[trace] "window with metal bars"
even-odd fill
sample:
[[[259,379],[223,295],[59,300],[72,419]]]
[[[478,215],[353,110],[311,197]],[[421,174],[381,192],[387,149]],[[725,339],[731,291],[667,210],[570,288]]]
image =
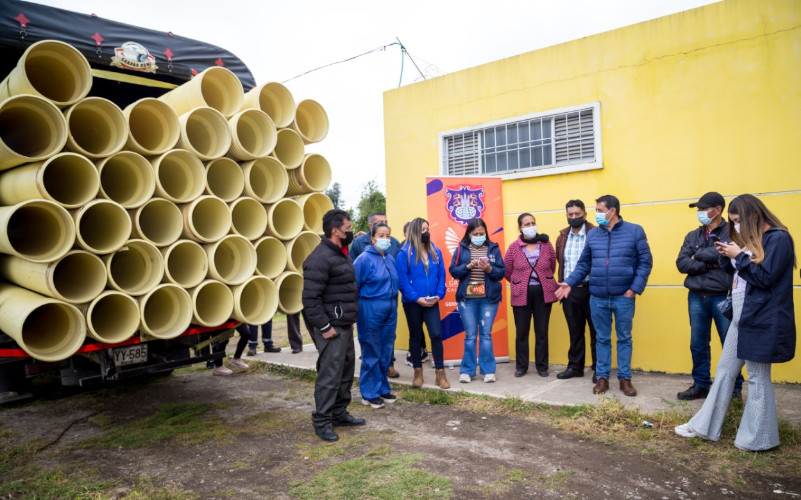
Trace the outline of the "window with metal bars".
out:
[[[600,168],[600,133],[598,129],[599,117],[599,104],[594,104],[495,123],[443,135],[443,174],[455,176],[484,175],[503,175],[548,169],[556,167],[583,164],[598,165],[591,168]]]

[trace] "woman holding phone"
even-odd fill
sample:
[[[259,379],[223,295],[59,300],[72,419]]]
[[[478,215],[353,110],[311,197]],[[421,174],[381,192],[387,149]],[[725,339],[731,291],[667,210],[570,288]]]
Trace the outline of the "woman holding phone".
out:
[[[476,339],[479,338],[478,354],[478,365],[486,383],[496,382],[496,367],[492,339],[492,327],[501,297],[502,289],[501,281],[505,272],[504,262],[498,245],[489,239],[487,226],[481,218],[473,218],[468,223],[464,235],[453,256],[449,270],[452,277],[460,281],[455,295],[460,316],[465,329],[464,352],[460,368],[460,383],[469,383],[476,374]]]
[[[410,223],[406,242],[396,256],[396,266],[402,303],[410,334],[410,350],[414,374],[412,387],[423,387],[423,374],[420,343],[423,337],[423,324],[425,324],[430,338],[430,343],[436,371],[436,385],[443,389],[451,388],[445,374],[441,330],[439,303],[445,296],[445,270],[441,251],[431,242],[428,222],[421,218],[416,218]]]
[[[792,283],[796,261],[793,241],[786,228],[757,197],[747,194],[736,197],[729,205],[729,222],[735,230],[730,234],[731,242],[716,242],[721,267],[734,274],[732,289],[733,318],[727,333],[714,381],[702,407],[690,421],[675,428],[677,434],[684,437],[700,437],[718,442],[736,378],[745,363],[748,374],[748,396],[734,444],[739,449],[750,451],[766,450],[778,446],[780,442],[773,387],[771,381],[771,364],[790,361],[794,356],[796,337]]]

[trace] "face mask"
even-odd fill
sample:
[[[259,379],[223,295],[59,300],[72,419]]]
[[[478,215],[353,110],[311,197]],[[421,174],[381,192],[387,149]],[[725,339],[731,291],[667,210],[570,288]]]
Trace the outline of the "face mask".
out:
[[[609,221],[606,217],[608,213],[600,213],[596,212],[595,215],[595,219],[598,225],[603,227],[607,225]]]
[[[579,228],[585,224],[585,219],[582,217],[578,218],[568,218],[568,223],[570,227],[575,229]]]
[[[708,216],[708,211],[704,212],[700,211],[697,212],[697,217],[700,223],[704,225],[709,225],[712,221],[713,219]]]
[[[346,236],[342,239],[340,239],[340,243],[342,246],[346,246],[350,244],[353,240],[353,232],[351,231],[346,231],[348,232],[344,232]]]
[[[521,229],[523,234],[526,238],[530,239],[534,238],[537,234],[537,226],[535,225],[536,226],[525,227]]]
[[[740,234],[740,225],[739,223],[735,223],[734,226],[735,231],[739,234]]]
[[[487,237],[483,236],[478,236],[480,237],[471,237],[471,242],[474,246],[478,247],[482,246],[485,242]]]
[[[425,232],[423,233],[422,233],[420,238],[421,240],[421,242],[426,244],[430,242],[430,234],[429,232]]]
[[[375,244],[376,248],[380,251],[385,251],[389,249],[391,245],[391,240],[389,239],[381,239],[377,238]]]

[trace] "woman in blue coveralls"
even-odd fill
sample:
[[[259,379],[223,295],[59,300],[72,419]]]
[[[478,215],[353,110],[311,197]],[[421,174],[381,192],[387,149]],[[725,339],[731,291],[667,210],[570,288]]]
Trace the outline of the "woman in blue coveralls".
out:
[[[387,374],[394,350],[396,332],[397,316],[398,277],[394,258],[388,251],[391,245],[390,228],[384,223],[375,223],[370,230],[371,243],[354,262],[356,281],[359,296],[357,326],[358,338],[361,348],[361,362],[359,384],[362,397],[362,403],[376,409],[396,400],[396,396],[391,394]]]
[[[496,366],[492,340],[492,328],[502,294],[501,282],[505,274],[505,266],[498,244],[490,241],[487,226],[481,218],[474,218],[469,221],[462,239],[454,254],[449,270],[452,277],[460,281],[455,295],[460,316],[465,329],[464,351],[460,369],[460,383],[469,383],[476,373],[476,342],[479,337],[478,355],[478,365],[486,383],[496,382]]]
[[[421,218],[416,218],[410,223],[407,241],[395,257],[402,302],[410,333],[410,350],[414,372],[412,387],[423,387],[423,374],[420,344],[423,337],[423,323],[428,330],[436,371],[436,386],[448,390],[450,386],[445,375],[439,303],[445,296],[445,269],[441,251],[431,242],[428,222]]]

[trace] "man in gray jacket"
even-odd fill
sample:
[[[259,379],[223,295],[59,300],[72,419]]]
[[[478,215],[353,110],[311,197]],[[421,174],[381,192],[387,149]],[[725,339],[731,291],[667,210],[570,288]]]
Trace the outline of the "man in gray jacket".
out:
[[[692,203],[688,207],[697,208],[697,218],[702,225],[687,234],[676,261],[677,268],[682,273],[687,275],[683,284],[688,290],[688,306],[691,331],[690,347],[693,364],[692,374],[693,384],[690,388],[677,394],[679,400],[692,400],[706,397],[712,383],[710,371],[711,360],[710,347],[712,321],[714,321],[722,345],[723,345],[730,322],[718,309],[718,304],[725,301],[731,286],[731,276],[718,265],[719,253],[713,244],[717,241],[729,241],[729,225],[722,217],[725,201],[722,195],[716,192],[708,192],[701,197],[698,202]],[[735,396],[741,392],[743,376],[739,375],[735,384]]]

